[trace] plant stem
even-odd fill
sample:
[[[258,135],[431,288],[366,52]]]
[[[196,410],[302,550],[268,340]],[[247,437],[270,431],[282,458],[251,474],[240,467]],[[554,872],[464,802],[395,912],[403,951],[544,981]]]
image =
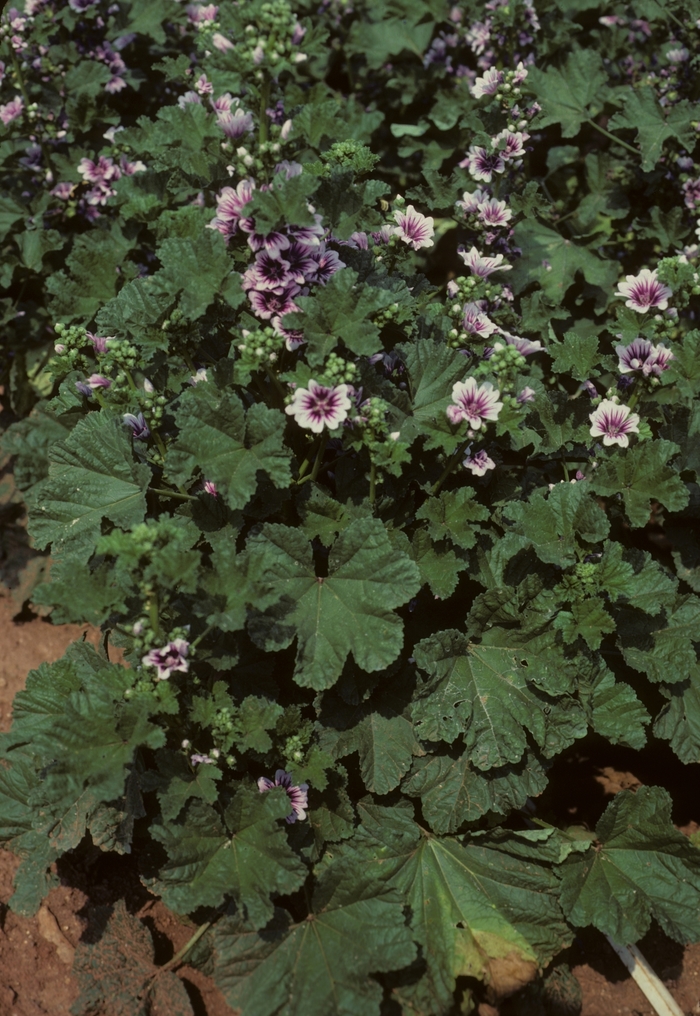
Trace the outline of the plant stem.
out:
[[[10,45],[12,63],[17,78],[18,86],[21,92],[26,107],[28,108],[31,103],[22,72],[21,67],[14,49]],[[53,166],[50,154],[43,140],[39,140],[39,144],[44,160],[53,180]]]
[[[641,153],[631,145],[617,137],[598,124],[593,119],[588,119],[586,122],[612,141],[625,148],[634,154],[639,157]]]
[[[131,372],[126,368],[124,368],[124,373],[130,387],[133,392],[137,391],[137,388],[133,379]]]
[[[197,501],[198,497],[191,495],[175,491],[171,491],[166,489],[160,488],[149,487],[148,490],[153,493],[175,499],[191,501]]]
[[[564,475],[566,482],[570,482],[570,476],[565,456],[562,452],[561,458],[562,460],[562,464]]]
[[[160,636],[158,594],[154,591],[148,596],[148,610],[151,626],[156,636]]]
[[[370,504],[374,505],[376,494],[376,466],[373,460],[370,460],[370,477],[369,500]]]
[[[266,366],[266,371],[269,378],[278,393],[281,397],[283,406],[287,393],[281,383],[269,366]]]
[[[468,446],[470,439],[466,439],[456,450],[450,458],[445,468],[432,489],[432,494],[436,495],[444,482],[451,473]]]
[[[259,144],[267,143],[268,137],[269,119],[266,111],[270,100],[271,82],[269,77],[266,73],[261,87],[260,94],[259,121]]]
[[[215,921],[209,921],[199,926],[196,931],[184,946],[173,956],[171,960],[158,969],[152,977],[156,977],[165,972],[170,971],[182,962],[184,958],[187,954],[212,925]]]
[[[190,649],[196,648],[199,643],[204,639],[215,626],[214,624],[209,624],[205,629],[190,645]]]
[[[166,455],[166,448],[160,436],[156,431],[152,431],[152,435],[157,446],[164,460]]]
[[[311,474],[301,476],[296,480],[297,486],[308,481],[315,481],[319,473],[322,460],[326,447],[328,439],[328,431],[325,431],[320,441]]]

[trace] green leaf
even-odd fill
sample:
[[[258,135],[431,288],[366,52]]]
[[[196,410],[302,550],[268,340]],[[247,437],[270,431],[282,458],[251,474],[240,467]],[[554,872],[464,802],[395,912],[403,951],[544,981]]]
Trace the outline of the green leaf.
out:
[[[302,329],[308,344],[305,348],[309,364],[313,367],[320,366],[342,340],[351,351],[359,355],[369,356],[381,350],[379,330],[371,319],[377,311],[391,305],[396,300],[392,290],[359,283],[357,273],[351,269],[345,268],[335,273],[324,287],[318,289],[314,296],[302,296],[295,299],[302,312],[284,315],[283,326]]]
[[[207,479],[214,481],[221,490],[231,508],[243,508],[255,494],[259,472],[266,473],[278,489],[290,486],[290,452],[285,448],[283,438],[286,419],[284,415],[259,403],[253,405],[246,414],[241,400],[231,392],[219,393],[209,384],[201,383],[181,395],[176,416],[179,437],[169,446],[166,464],[170,475],[176,483],[190,483],[197,466]]]
[[[570,331],[565,334],[562,342],[550,345],[548,350],[553,359],[553,368],[556,373],[569,375],[573,376],[576,380],[583,381],[598,374],[596,368],[599,360],[598,345],[598,338],[594,335],[583,336],[574,331]]]
[[[679,583],[648,553],[634,548],[624,548],[622,544],[610,541],[606,543],[594,577],[598,590],[607,594],[612,601],[620,600],[653,616],[657,615],[662,609],[673,607]]]
[[[666,140],[671,137],[676,138],[683,147],[693,146],[695,139],[695,132],[691,124],[695,114],[687,99],[668,107],[668,116],[664,116],[664,110],[659,106],[654,89],[650,86],[646,85],[639,88],[629,89],[626,93],[624,110],[615,114],[608,122],[608,128],[612,130],[629,128],[637,130],[637,136],[643,157],[642,169],[647,172],[653,169],[659,160]]]
[[[66,239],[57,230],[31,229],[18,234],[15,238],[20,250],[23,264],[32,271],[37,271],[41,269],[44,254],[63,248]]]
[[[588,543],[596,543],[603,540],[609,532],[609,523],[605,514],[590,495],[587,483],[558,484],[550,491],[537,490],[532,493],[528,502],[510,502],[503,511],[515,523],[514,532],[528,538],[541,561],[563,567],[575,564],[578,559],[576,552],[579,546],[578,537]]]
[[[546,297],[559,304],[580,270],[586,282],[609,290],[617,280],[619,270],[616,262],[605,261],[587,247],[579,244],[535,219],[523,219],[515,228],[515,241],[524,253],[516,263],[512,275],[512,281],[518,293],[534,282],[538,282]]]
[[[656,718],[653,730],[655,736],[669,741],[671,747],[683,763],[688,764],[700,762],[700,667],[696,664],[691,669],[685,681],[674,684],[669,688],[662,686],[660,690],[669,701]]]
[[[616,450],[607,461],[601,463],[590,479],[592,489],[601,496],[611,497],[618,493],[622,493],[627,514],[632,526],[636,528],[646,525],[649,520],[652,499],[660,501],[670,512],[680,511],[687,505],[689,498],[687,487],[668,463],[679,450],[677,445],[665,440],[651,440],[630,448]]]
[[[394,711],[383,705],[381,710],[360,707],[357,711],[359,718],[354,725],[339,735],[332,749],[333,758],[341,758],[355,751],[359,754],[361,774],[366,787],[372,793],[385,794],[394,789],[409,770],[413,757],[425,754],[416,738],[410,718]]]
[[[110,228],[96,228],[75,238],[71,251],[65,261],[68,271],[51,272],[46,281],[46,288],[52,297],[49,306],[55,320],[86,321],[93,317],[102,305],[114,298],[123,280],[123,265],[135,241],[124,234],[115,222]]]
[[[579,697],[584,704],[592,729],[613,744],[622,744],[635,749],[642,749],[646,743],[646,726],[649,722],[649,714],[631,687],[624,683],[615,681],[614,675],[601,661],[591,665],[590,670],[579,663]]]
[[[435,23],[432,19],[418,24],[424,15],[419,12],[417,17],[385,18],[374,23],[364,19],[358,19],[353,22],[348,45],[356,52],[364,56],[370,69],[377,70],[392,56],[396,56],[405,50],[421,58],[431,39]]]
[[[11,230],[14,223],[26,215],[26,209],[9,196],[0,196],[0,240],[4,240],[7,235]]]
[[[265,525],[261,533],[248,540],[249,555],[261,583],[281,601],[286,611],[278,622],[269,610],[268,622],[255,637],[271,648],[286,647],[297,634],[298,644],[294,677],[297,684],[319,690],[333,686],[350,652],[360,667],[369,672],[385,669],[398,656],[403,644],[403,623],[393,610],[414,596],[421,584],[417,566],[405,555],[394,549],[380,520],[367,519],[354,522],[339,535],[330,552],[327,577],[316,577],[310,544],[302,532],[282,525]]]
[[[171,909],[187,914],[201,906],[219,907],[229,895],[256,928],[264,926],[273,915],[270,894],[291,893],[301,886],[307,875],[307,869],[288,844],[285,824],[279,821],[291,813],[288,795],[279,788],[262,794],[256,788],[241,787],[225,812],[225,827],[216,811],[202,800],[190,800],[183,820],[151,826],[151,836],[166,847],[168,858],[155,879],[149,883]]]
[[[295,925],[286,911],[277,911],[274,920],[262,934],[256,934],[234,918],[223,918],[214,929],[214,979],[232,1009],[257,1016],[329,1016],[333,1014],[379,1016],[383,989],[368,975],[403,967],[415,958],[415,948],[405,924],[402,907],[393,894],[362,895],[349,888],[324,904],[319,898],[312,914]]]
[[[413,821],[411,810],[360,804],[362,824],[355,837],[336,846],[340,869],[345,862],[348,878],[373,878],[399,891],[411,914],[411,928],[427,962],[434,998],[442,1006],[452,1001],[456,978],[466,976],[488,981],[496,992],[510,993],[534,977],[539,963],[545,964],[570,938],[557,901],[557,879],[543,867],[508,853],[508,848],[498,849],[486,841],[468,840],[463,844],[455,839],[425,835]]]
[[[454,833],[465,823],[477,822],[488,812],[504,815],[514,809],[522,807],[528,797],[536,797],[545,789],[547,781],[544,769],[534,756],[528,753],[517,765],[509,765],[483,773],[474,768],[467,754],[454,758],[443,755],[435,755],[415,760],[409,779],[402,786],[403,794],[420,797],[423,814],[436,834]]]
[[[450,453],[464,440],[464,436],[458,436],[446,417],[446,408],[450,404],[452,389],[455,382],[464,380],[467,373],[463,355],[445,345],[428,339],[420,339],[414,343],[397,347],[404,360],[409,380],[409,392],[412,403],[412,416],[402,425],[402,435],[406,440],[411,441],[422,435],[428,435],[424,446],[428,449],[440,447]]]
[[[121,135],[122,143],[131,145],[135,153],[147,160],[149,170],[162,171],[179,171],[194,179],[198,183],[205,181],[209,183],[216,176],[225,175],[223,154],[221,148],[222,133],[214,118],[203,104],[187,103],[183,109],[178,104],[161,106],[153,122],[144,116],[139,118],[137,127],[129,128]]]
[[[428,533],[420,529],[415,533],[411,546],[411,556],[419,567],[422,582],[428,584],[431,592],[438,599],[447,599],[455,592],[459,579],[459,574],[468,567],[468,561],[458,558],[454,551],[436,546]]]
[[[576,926],[593,925],[622,945],[639,940],[649,928],[653,917],[668,936],[683,944],[700,938],[700,854],[687,838],[675,829],[671,820],[671,798],[662,788],[642,787],[635,792],[621,791],[609,804],[596,828],[596,846],[585,853],[572,853],[561,869],[561,903],[567,918]]]
[[[123,899],[118,899],[113,907],[91,907],[92,932],[81,939],[76,949],[73,970],[81,992],[71,1009],[74,1016],[88,1016],[92,1013],[108,1010],[116,1016],[147,1016],[155,1012],[167,1012],[169,1016],[193,1016],[193,1010],[183,981],[173,971],[162,971],[154,965],[154,948],[150,930],[137,918],[129,914]]]
[[[671,683],[684,680],[695,665],[697,657],[694,646],[700,629],[700,599],[694,595],[677,596],[674,605],[652,622],[644,623],[645,617],[641,614],[642,626],[638,624],[639,619],[634,614],[632,623],[627,622],[628,612],[622,612],[618,622],[619,643],[626,661],[634,669],[643,673],[652,681]]]
[[[590,423],[589,418],[590,406],[581,399],[572,400],[566,393],[550,390],[536,400],[534,411],[527,419],[532,428],[527,432],[530,439],[536,443],[536,450],[546,453],[554,453],[559,454],[574,442],[586,444],[590,441]],[[539,428],[533,421],[536,415],[539,419]],[[538,433],[540,429],[545,432],[543,436]]]
[[[203,316],[233,269],[232,263],[227,253],[223,237],[216,230],[204,230],[196,239],[182,238],[166,239],[157,249],[156,254],[162,266],[153,278],[151,287],[156,293],[160,292],[172,303],[180,293],[178,306],[186,318],[193,321]]]
[[[91,553],[101,533],[102,520],[106,518],[125,529],[142,521],[146,510],[145,492],[151,475],[149,467],[134,461],[130,438],[117,420],[104,412],[90,414],[81,420],[65,440],[52,445],[49,451],[49,477],[34,489],[30,511],[30,529],[38,547],[45,547],[50,543],[55,554],[64,549],[75,554]]]
[[[560,123],[563,138],[571,138],[577,135],[583,123],[599,113],[608,97],[607,76],[600,53],[593,49],[582,49],[575,46],[562,70],[550,66],[545,73],[537,68],[529,69],[528,82],[543,109],[537,119],[537,128]]]
[[[181,753],[163,749],[157,753],[156,760],[158,768],[158,776],[153,780],[154,774],[149,774],[150,779],[158,786],[158,797],[163,821],[169,822],[177,818],[188,800],[193,797],[213,805],[219,796],[216,784],[221,778],[221,772],[218,767],[206,764],[199,764],[193,769]]]
[[[474,500],[475,490],[470,487],[463,487],[456,490],[443,492],[437,497],[429,497],[416,513],[416,518],[428,520],[428,532],[434,540],[448,539],[459,548],[468,550],[475,546],[478,529],[472,523],[487,520],[490,516],[489,510]]]
[[[469,758],[478,768],[484,770],[519,762],[527,749],[527,731],[541,748],[547,743],[545,714],[551,707],[548,697],[528,685],[528,677],[546,683],[548,669],[555,664],[548,660],[544,663],[522,650],[492,646],[473,645],[457,631],[444,631],[418,643],[413,651],[418,665],[430,678],[416,694],[412,712],[417,735],[423,740],[452,742],[462,734]]]
[[[561,632],[565,643],[570,644],[574,643],[578,637],[582,637],[590,649],[598,649],[605,635],[615,630],[615,623],[605,608],[604,601],[599,597],[590,597],[573,602],[570,611],[561,611],[554,622],[554,627]]]

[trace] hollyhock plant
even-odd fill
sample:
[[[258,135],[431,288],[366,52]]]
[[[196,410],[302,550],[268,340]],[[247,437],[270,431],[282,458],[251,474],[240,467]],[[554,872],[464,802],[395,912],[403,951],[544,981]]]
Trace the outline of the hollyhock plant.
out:
[[[464,306],[462,326],[466,332],[477,335],[483,338],[488,338],[491,334],[497,330],[497,327],[483,311],[481,303],[471,302]]]
[[[472,95],[477,99],[481,98],[485,95],[490,96],[495,94],[504,82],[504,77],[503,72],[495,68],[491,68],[485,72],[484,77],[476,78],[471,88]]]
[[[512,218],[512,212],[507,206],[506,201],[500,201],[494,198],[491,198],[480,203],[477,208],[478,218],[483,224],[492,228],[506,226]]]
[[[608,399],[604,399],[589,417],[591,424],[590,432],[593,437],[602,437],[604,445],[618,444],[622,447],[627,447],[629,443],[628,434],[633,433],[639,433],[639,427],[640,417],[630,411],[628,406],[616,403]]]
[[[324,386],[311,379],[307,388],[296,388],[292,402],[286,407],[285,412],[294,417],[299,425],[316,433],[321,433],[324,428],[335,431],[347,418],[351,405],[348,395],[348,384],[343,384],[333,387]]]
[[[460,209],[465,215],[478,213],[483,204],[491,200],[491,196],[487,190],[477,189],[472,192],[464,191],[462,199],[456,202],[456,207]]]
[[[500,152],[490,152],[480,146],[471,146],[466,157],[458,164],[460,168],[466,168],[470,174],[475,180],[491,183],[494,173],[501,174],[505,171],[506,163]]]
[[[497,419],[503,406],[502,402],[498,401],[501,393],[489,382],[485,382],[480,386],[474,377],[470,377],[464,382],[456,382],[452,389],[452,399],[455,405],[448,406],[446,411],[449,421],[455,425],[466,419],[470,428],[479,429],[483,422],[493,421]]]
[[[616,352],[619,358],[618,368],[622,374],[635,373],[640,372],[644,377],[654,376],[658,377],[668,367],[670,360],[674,359],[673,353],[662,344],[655,346],[648,340],[641,338],[636,338],[629,346],[616,345]]]
[[[668,300],[673,294],[672,289],[657,279],[657,270],[642,269],[638,276],[627,275],[625,281],[618,284],[618,288],[615,295],[626,298],[626,306],[640,313],[645,313],[653,307],[664,310],[668,307]]]
[[[189,651],[189,643],[181,637],[173,640],[160,649],[154,649],[142,657],[141,663],[145,667],[154,667],[157,671],[156,679],[160,681],[166,680],[175,672],[187,672],[189,668],[189,662],[187,658]]]
[[[264,793],[278,786],[284,787],[293,809],[292,813],[286,817],[286,822],[290,824],[306,818],[306,810],[308,806],[308,784],[292,785],[292,773],[279,769],[275,773],[274,780],[264,777],[258,778],[258,788],[260,793]]]

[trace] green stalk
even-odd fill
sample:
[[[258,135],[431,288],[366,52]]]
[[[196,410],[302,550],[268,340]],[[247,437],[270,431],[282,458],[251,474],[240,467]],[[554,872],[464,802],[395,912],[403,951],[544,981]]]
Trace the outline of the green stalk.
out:
[[[185,493],[163,489],[161,488],[149,487],[148,490],[153,493],[171,498],[189,501],[198,501],[197,497]]]
[[[212,925],[215,921],[209,921],[199,926],[196,931],[184,946],[165,964],[154,973],[153,978],[157,977],[161,974],[172,970],[181,963],[187,954]]]
[[[562,451],[561,460],[562,458],[562,464],[564,475],[566,482],[570,482],[570,476],[565,456]]]
[[[624,141],[618,138],[610,132],[596,123],[595,121],[589,118],[586,122],[612,141],[628,150],[639,157],[641,153],[631,145]]]
[[[439,491],[442,485],[451,473],[458,462],[464,453],[471,439],[468,439],[460,445],[449,459],[447,464],[441,475],[433,487],[431,492],[433,496]]]
[[[328,431],[324,431],[323,435],[320,441],[311,474],[300,476],[296,482],[298,486],[308,481],[315,481],[319,473],[322,460],[326,447],[328,439]]]
[[[269,76],[265,73],[260,92],[259,121],[259,135],[258,139],[260,145],[266,143],[268,139],[269,119],[266,112],[270,101],[271,83]]]

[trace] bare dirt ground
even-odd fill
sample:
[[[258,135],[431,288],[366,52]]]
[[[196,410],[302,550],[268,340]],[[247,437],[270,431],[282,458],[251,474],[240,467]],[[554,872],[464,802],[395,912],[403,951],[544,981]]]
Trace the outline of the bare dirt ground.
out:
[[[52,891],[35,918],[21,918],[5,906],[12,893],[12,877],[18,862],[14,855],[0,849],[0,1016],[68,1016],[79,990],[71,969],[74,950],[87,927],[92,907],[113,903],[125,895],[128,910],[142,919],[153,934],[157,964],[166,963],[192,935],[192,927],[170,911],[141,885],[127,858],[98,854],[88,865],[63,863],[59,872],[62,884]],[[605,766],[599,758],[571,753],[558,762],[559,772],[547,806],[572,821],[593,822],[614,793],[648,782],[671,786],[682,780],[675,821],[687,835],[697,831],[700,807],[694,775],[687,766],[676,770],[670,762],[659,771],[656,760],[610,748]],[[60,658],[69,643],[84,636],[95,643],[99,633],[82,625],[57,626],[26,611],[18,615],[18,602],[0,590],[0,730],[9,730],[13,697],[24,685],[27,673],[43,662]],[[580,1016],[654,1016],[654,1012],[604,938],[592,929],[579,934],[567,958],[582,990],[583,1006]],[[655,928],[639,945],[687,1016],[700,1016],[700,944],[682,948]],[[235,1016],[210,978],[185,965],[176,972],[185,985],[196,1016]],[[519,1014],[515,998],[503,1003],[500,1016]],[[498,1016],[499,1011],[484,1004],[478,1012],[484,1016]]]

